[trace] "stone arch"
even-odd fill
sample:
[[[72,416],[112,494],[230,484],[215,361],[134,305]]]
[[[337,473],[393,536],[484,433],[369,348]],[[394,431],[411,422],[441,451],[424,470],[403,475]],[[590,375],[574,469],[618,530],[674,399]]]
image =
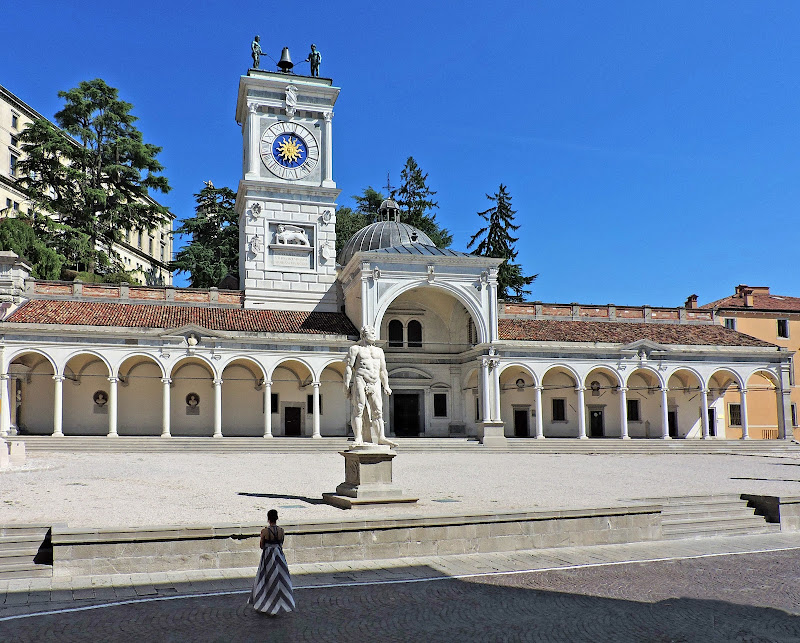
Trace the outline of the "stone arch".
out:
[[[582,379],[574,367],[560,362],[549,366],[541,376],[542,394],[542,415],[543,429],[545,437],[578,437],[580,430],[581,414],[585,415],[585,410],[580,403],[580,397],[575,388],[581,386]]]
[[[113,369],[113,376],[119,377],[122,375],[121,370],[122,367],[129,359],[137,357],[142,358],[143,361],[151,362],[157,366],[161,374],[161,377],[167,377],[167,372],[164,367],[164,365],[153,355],[145,352],[135,351],[137,352],[128,353],[118,360]]]
[[[111,375],[112,369],[108,360],[94,351],[79,350],[74,352],[65,360],[63,368],[64,376],[62,410],[63,434],[68,435],[107,435],[109,430],[110,396],[110,383],[108,379]]]
[[[220,366],[220,378],[223,382],[221,391],[222,407],[222,431],[225,436],[246,436],[253,437],[262,436],[264,431],[264,413],[265,409],[264,396],[265,371],[257,361],[247,356],[236,356]]]
[[[115,376],[119,378],[118,391],[118,435],[160,435],[162,424],[162,404],[164,392],[163,380],[166,376],[162,363],[153,355],[143,352],[134,352],[123,357],[115,367]]]
[[[311,409],[308,403],[308,396],[313,394],[312,384],[317,376],[315,371],[311,364],[301,357],[286,356],[273,366],[270,373],[271,386],[273,422],[272,427],[273,435],[295,437],[305,435],[311,435],[312,429]]]
[[[744,378],[747,394],[747,406],[749,429],[749,437],[755,439],[779,439],[783,434],[781,424],[784,420],[782,410],[778,406],[783,402],[780,390],[780,380],[778,375],[768,368],[761,368],[752,369]],[[791,423],[790,417],[787,423]]]
[[[713,377],[720,385],[724,383],[716,376],[719,374],[726,374],[729,378],[734,383],[741,389],[745,387],[744,383],[745,381],[737,371],[727,368],[718,368],[713,371],[708,378],[708,383],[710,383]]]
[[[506,435],[521,438],[530,437],[535,434],[536,401],[536,392],[534,388],[538,383],[536,375],[529,365],[519,362],[501,364],[499,375],[501,417],[506,419],[507,426]]]
[[[617,386],[623,386],[624,382],[624,378],[617,370],[610,366],[601,364],[596,364],[588,369],[582,381],[581,385],[588,389],[590,386],[591,381],[590,377],[593,373],[598,372],[605,374],[606,376],[611,375],[609,379],[614,380],[611,383]]]
[[[399,296],[417,288],[431,288],[443,290],[452,296],[462,304],[469,314],[478,332],[478,343],[490,342],[489,324],[490,320],[485,318],[479,304],[465,295],[459,288],[449,283],[440,281],[431,283],[426,280],[400,283],[391,288],[380,298],[374,318],[374,325],[378,339],[383,318],[389,307]]]
[[[186,355],[175,361],[171,366],[169,378],[171,379],[170,418],[171,434],[175,436],[210,436],[214,434],[215,394],[214,380],[220,379],[215,365],[203,356],[197,355]]]
[[[16,427],[20,432],[38,435],[51,435],[54,430],[54,409],[55,389],[53,377],[60,375],[56,362],[48,353],[37,349],[22,349],[13,353],[9,357],[6,369],[9,375],[9,402],[14,405],[10,409],[10,422],[12,427]]]
[[[556,372],[560,370],[566,372],[571,375],[574,380],[576,387],[581,385],[582,379],[575,368],[567,364],[559,363],[549,365],[542,375],[541,379],[542,384],[549,373]]]
[[[113,368],[109,360],[105,356],[98,352],[90,350],[79,349],[73,352],[66,357],[64,361],[64,371],[65,371],[70,361],[76,357],[83,355],[91,355],[104,363],[107,369],[109,377],[113,376]]]
[[[346,436],[348,432],[348,427],[350,412],[349,400],[344,396],[344,373],[345,365],[342,360],[330,360],[323,365],[318,378],[320,384],[320,433],[324,436]],[[310,412],[314,409],[306,409]]]
[[[504,372],[510,368],[518,368],[526,372],[530,377],[532,381],[532,386],[536,386],[538,384],[539,380],[533,369],[528,365],[523,362],[513,361],[515,362],[505,362],[500,365],[500,377],[502,378]]]
[[[655,368],[645,365],[638,366],[622,377],[624,381],[624,385],[628,387],[630,378],[638,372],[643,371],[654,377],[659,386],[663,388],[668,380],[668,376],[666,379]],[[702,378],[699,379],[702,383]]]

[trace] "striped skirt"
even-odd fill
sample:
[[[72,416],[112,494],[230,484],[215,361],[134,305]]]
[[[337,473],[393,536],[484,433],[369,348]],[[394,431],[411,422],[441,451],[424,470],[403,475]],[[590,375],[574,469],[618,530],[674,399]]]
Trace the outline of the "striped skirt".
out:
[[[292,584],[287,563],[280,545],[276,544],[266,544],[262,553],[254,584],[248,603],[252,605],[256,611],[272,615],[293,611],[295,607]]]

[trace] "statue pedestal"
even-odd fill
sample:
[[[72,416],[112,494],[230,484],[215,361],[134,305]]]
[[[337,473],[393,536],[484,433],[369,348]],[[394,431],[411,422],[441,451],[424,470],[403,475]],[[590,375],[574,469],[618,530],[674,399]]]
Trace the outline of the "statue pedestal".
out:
[[[500,447],[505,447],[509,445],[505,434],[504,423],[496,421],[484,421],[480,426],[480,442],[487,446]]]
[[[335,493],[323,493],[323,500],[328,504],[345,509],[381,504],[414,503],[419,499],[405,496],[400,488],[392,484],[392,459],[398,455],[387,446],[371,445],[355,446],[340,453],[345,459],[345,482],[337,486]]]

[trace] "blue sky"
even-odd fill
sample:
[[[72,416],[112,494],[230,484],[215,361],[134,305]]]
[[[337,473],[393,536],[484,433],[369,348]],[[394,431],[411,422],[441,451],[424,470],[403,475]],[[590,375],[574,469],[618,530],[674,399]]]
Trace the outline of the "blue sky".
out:
[[[264,51],[275,57],[288,45],[296,62],[303,60],[312,41],[323,53],[322,72],[342,88],[334,120],[334,177],[342,191],[341,206],[368,185],[384,186],[388,170],[396,186],[405,159],[412,154],[426,172],[439,201],[438,220],[455,234],[454,248],[462,250],[481,222],[476,215],[501,182],[509,187],[520,226],[519,259],[527,273],[539,273],[530,300],[677,306],[695,292],[703,303],[730,294],[736,284],[770,285],[773,292],[800,296],[797,265],[800,158],[800,3],[793,1],[587,1],[551,0],[532,2],[266,2],[206,1],[115,2],[30,0],[17,8],[16,20],[3,19],[0,32],[6,48],[0,83],[49,118],[62,106],[56,92],[99,76],[132,103],[146,141],[164,147],[160,158],[173,191],[157,198],[181,218],[190,215],[203,179],[235,188],[241,175],[241,132],[233,119],[238,79],[250,66],[249,43],[258,32]]]

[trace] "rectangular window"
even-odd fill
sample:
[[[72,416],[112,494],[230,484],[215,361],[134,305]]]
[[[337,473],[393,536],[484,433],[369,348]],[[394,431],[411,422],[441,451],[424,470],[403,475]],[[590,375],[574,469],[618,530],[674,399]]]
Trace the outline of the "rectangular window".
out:
[[[791,420],[793,428],[798,426],[798,418],[797,407],[796,403],[791,403]]]
[[[736,320],[732,318],[725,318],[724,321],[725,328],[733,330],[736,330]]]
[[[481,420],[480,413],[480,400],[478,396],[476,396],[475,401],[475,421],[478,422]]]
[[[552,401],[552,422],[563,422],[567,421],[566,412],[566,400],[563,398],[553,398]]]
[[[17,137],[13,135],[12,134],[10,138],[11,142],[11,146],[14,147],[18,148],[19,146],[19,142]]]
[[[447,417],[447,395],[444,393],[436,393],[433,395],[434,409],[434,417]]]
[[[313,394],[309,394],[307,397],[307,414],[313,414]],[[319,412],[321,416],[323,413],[323,397],[320,393],[319,400]]]
[[[13,202],[13,210],[15,211],[19,211],[20,206],[19,202]]]
[[[9,198],[7,198],[6,201],[6,208],[10,209],[12,205],[12,200]]]
[[[149,251],[148,251],[151,256],[153,255],[153,243],[154,241],[152,237],[150,237],[149,240]]]
[[[15,177],[17,176],[17,168],[18,156],[12,153],[10,156],[10,161],[9,172],[10,176]]]
[[[18,115],[12,112],[11,117],[11,125],[14,129],[18,129]]]
[[[788,319],[777,319],[777,334],[778,338],[789,338],[789,324]]]
[[[271,393],[271,413],[275,414],[279,414],[279,397],[277,393]]]
[[[640,401],[637,399],[627,399],[627,413],[629,422],[637,422],[641,421],[640,412]]]
[[[729,426],[742,426],[741,405],[737,403],[732,403],[728,405],[729,407]]]
[[[794,356],[790,356],[789,361],[789,373],[788,378],[790,387],[795,385],[795,373]]]
[[[138,246],[141,250],[142,246],[143,239],[143,235],[142,231],[139,231],[138,234]]]

